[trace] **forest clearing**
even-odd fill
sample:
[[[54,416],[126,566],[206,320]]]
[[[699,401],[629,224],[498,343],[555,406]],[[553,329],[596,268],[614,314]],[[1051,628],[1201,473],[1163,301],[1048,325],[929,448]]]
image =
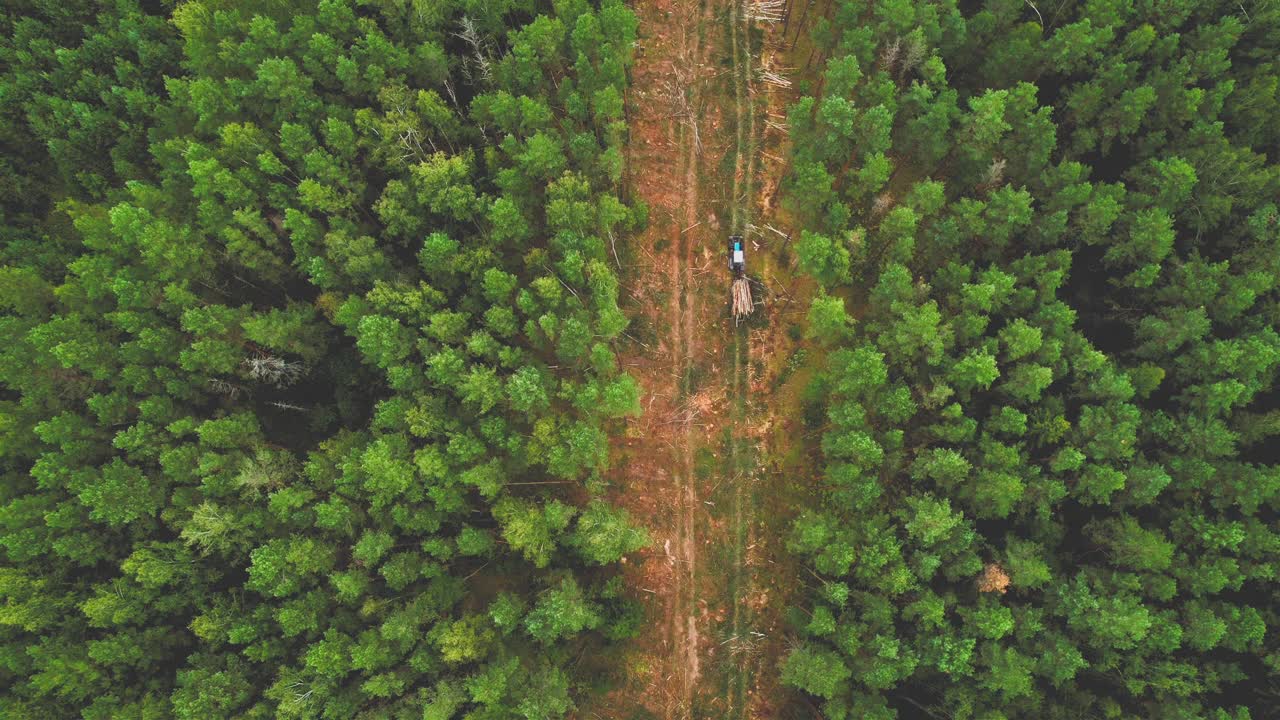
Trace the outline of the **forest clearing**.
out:
[[[662,634],[643,641],[629,662],[645,669],[602,704],[613,716],[626,717],[625,708],[638,703],[662,718],[772,718],[782,700],[771,672],[783,650],[780,609],[793,588],[769,573],[769,566],[787,562],[776,536],[782,517],[763,518],[762,507],[782,496],[776,469],[759,467],[761,453],[786,454],[771,426],[778,421],[773,385],[793,344],[775,324],[803,295],[786,295],[791,271],[775,257],[788,237],[762,231],[783,169],[763,153],[780,156],[785,134],[766,130],[765,117],[781,112],[791,98],[776,87],[760,87],[756,80],[762,51],[775,58],[785,49],[781,26],[752,19],[748,2],[733,1],[700,3],[655,3],[637,7],[641,49],[631,75],[629,169],[633,192],[650,207],[650,227],[639,238],[628,309],[657,344],[633,345],[621,364],[639,380],[646,413],[629,423],[615,475],[620,479],[614,499],[654,532],[655,548],[631,574]],[[751,300],[747,273],[724,272],[724,238],[742,233],[753,247],[750,273],[780,283],[777,304]],[[745,317],[759,304],[765,318]]]
[[[1280,2],[1273,0],[177,0],[13,0],[0,18],[0,720],[168,720],[1263,720],[1280,705]]]
[[[650,210],[650,228],[640,239],[635,292],[638,312],[653,309],[645,318],[657,344],[650,353],[640,346],[635,361],[623,354],[622,365],[639,378],[647,411],[628,434],[618,501],[653,529],[660,552],[652,553],[636,582],[641,588],[655,588],[653,617],[664,630],[658,646],[646,648],[649,676],[629,679],[634,689],[619,700],[626,705],[650,699],[652,711],[662,717],[703,717],[705,702],[716,694],[708,679],[714,667],[710,654],[720,643],[714,626],[724,620],[724,610],[711,606],[725,585],[724,549],[738,540],[718,517],[723,511],[708,496],[725,480],[718,445],[721,432],[742,429],[731,427],[738,368],[724,364],[739,342],[723,311],[726,276],[721,272],[720,239],[734,231],[741,166],[736,128],[741,121],[724,69],[733,70],[742,59],[733,52],[727,32],[738,8],[736,1],[685,6],[656,4],[639,10],[641,52],[632,71],[634,88],[629,110],[632,135],[629,176]],[[696,468],[699,449],[712,456]]]

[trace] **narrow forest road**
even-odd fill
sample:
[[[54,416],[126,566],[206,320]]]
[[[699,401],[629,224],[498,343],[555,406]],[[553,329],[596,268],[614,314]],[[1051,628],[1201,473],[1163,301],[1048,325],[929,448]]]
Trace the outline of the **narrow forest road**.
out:
[[[737,325],[729,315],[730,281],[725,244],[729,234],[746,235],[748,272],[756,279],[775,276],[785,237],[762,238],[752,219],[770,205],[782,167],[763,162],[765,115],[786,101],[755,89],[755,43],[744,0],[659,0],[632,5],[640,20],[640,40],[627,104],[629,125],[628,181],[631,198],[648,203],[649,223],[627,254],[634,264],[622,273],[632,327],[619,361],[642,384],[644,415],[630,424],[624,438],[615,439],[611,497],[651,531],[656,547],[632,560],[627,575],[647,606],[646,624],[626,661],[623,686],[586,708],[580,717],[681,720],[772,717],[774,668],[782,650],[781,613],[784,603],[777,571],[763,568],[781,554],[782,539],[775,524],[760,507],[774,497],[769,487],[782,473],[762,473],[758,466],[774,416],[768,363],[753,346],[753,337],[777,348],[773,306],[757,284],[757,313],[750,324]]]

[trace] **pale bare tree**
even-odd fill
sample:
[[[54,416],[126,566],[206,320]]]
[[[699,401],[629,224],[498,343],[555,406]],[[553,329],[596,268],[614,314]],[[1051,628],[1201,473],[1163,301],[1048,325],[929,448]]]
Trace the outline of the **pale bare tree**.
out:
[[[301,412],[308,412],[309,408],[290,403],[278,401],[273,401],[268,403],[268,404],[281,409],[291,410]]]
[[[459,22],[461,30],[453,34],[468,44],[471,49],[471,56],[465,57],[462,66],[462,71],[467,80],[473,83],[488,82],[492,79],[491,57],[492,49],[490,40],[479,32],[473,20],[465,15]]]
[[[881,68],[887,72],[892,73],[898,62],[902,51],[902,41],[900,37],[896,37],[893,42],[885,46],[880,53],[879,61]]]
[[[977,580],[977,587],[980,592],[1002,594],[1006,593],[1011,581],[1007,574],[997,563],[988,563]]]
[[[899,76],[903,75],[920,66],[927,56],[927,48],[924,43],[922,38],[915,34],[912,34],[907,37],[899,71]]]
[[[287,360],[265,353],[258,353],[254,356],[245,359],[241,362],[248,370],[250,377],[257,381],[272,383],[279,387],[286,387],[293,384],[305,373],[305,365],[300,362]]]
[[[1024,0],[1024,3],[1032,9],[1036,14],[1039,20],[1039,23],[1043,32],[1044,26],[1044,20],[1037,6],[1030,0]]]
[[[984,183],[989,186],[994,187],[1003,183],[1005,169],[1007,165],[1007,160],[1003,158],[996,158],[992,163],[988,169]]]
[[[896,200],[890,192],[883,192],[875,197],[871,210],[872,217],[878,217],[883,215],[896,204]]]
[[[208,381],[208,384],[213,392],[224,395],[233,401],[237,399],[244,390],[244,388],[240,386],[225,380],[215,378]]]

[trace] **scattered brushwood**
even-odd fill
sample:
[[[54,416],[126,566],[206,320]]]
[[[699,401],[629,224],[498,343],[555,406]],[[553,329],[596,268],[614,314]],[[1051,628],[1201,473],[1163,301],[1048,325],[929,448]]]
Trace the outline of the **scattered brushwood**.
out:
[[[756,0],[747,7],[745,14],[749,20],[767,23],[776,23],[782,20],[786,9],[784,0]]]
[[[732,287],[732,309],[735,321],[739,321],[746,316],[751,314],[754,308],[749,281],[746,277],[740,277],[734,280]]]
[[[758,76],[760,81],[768,85],[786,89],[792,86],[791,81],[782,74],[762,68],[758,71]]]

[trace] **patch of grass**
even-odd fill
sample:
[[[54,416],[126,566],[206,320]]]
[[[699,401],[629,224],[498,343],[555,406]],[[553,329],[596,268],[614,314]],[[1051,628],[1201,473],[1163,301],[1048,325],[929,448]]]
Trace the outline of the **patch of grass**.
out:
[[[698,448],[695,454],[694,465],[695,477],[699,480],[707,480],[715,473],[717,460],[710,448],[704,446]]]
[[[658,341],[658,333],[654,323],[647,314],[640,312],[635,312],[630,314],[630,323],[627,328],[626,333],[620,340],[619,344],[624,346],[634,341],[650,346],[655,345]]]
[[[781,370],[775,383],[775,387],[785,384],[794,374],[799,369],[809,360],[809,352],[807,347],[798,347],[790,356]]]
[[[823,427],[826,421],[826,410],[827,406],[826,402],[818,398],[805,397],[802,401],[802,417],[805,427],[810,430],[817,430]]]
[[[681,391],[680,394],[681,399],[686,399],[695,394],[705,380],[706,370],[701,364],[695,363],[685,369],[682,374],[682,380],[680,384]]]
[[[654,294],[652,305],[658,307],[666,306],[670,302],[672,291],[667,288],[657,290]]]
[[[628,669],[627,674],[628,677],[642,677],[647,675],[651,669],[651,664],[648,658],[642,657],[634,657],[627,664]]]

